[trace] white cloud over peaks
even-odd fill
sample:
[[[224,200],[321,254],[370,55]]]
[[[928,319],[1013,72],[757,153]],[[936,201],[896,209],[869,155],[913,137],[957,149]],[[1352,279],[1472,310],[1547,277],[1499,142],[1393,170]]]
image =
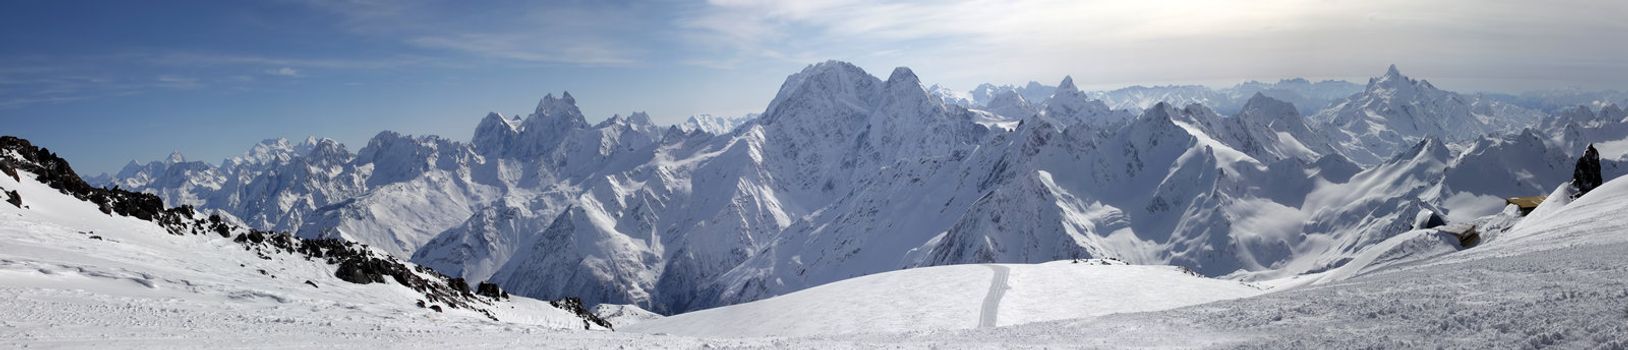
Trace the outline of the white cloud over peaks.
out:
[[[1628,2],[1570,0],[1544,2],[1448,0],[1306,1],[1278,0],[1244,1],[1194,0],[1119,1],[1014,0],[888,1],[820,0],[816,1],[710,0],[704,9],[678,22],[690,31],[694,42],[741,58],[801,60],[831,58],[905,65],[963,84],[994,80],[1031,79],[1049,81],[1070,73],[1082,84],[1112,84],[1299,76],[1318,77],[1361,77],[1377,74],[1387,63],[1398,63],[1439,76],[1493,77],[1514,72],[1550,76],[1581,72],[1628,72],[1628,63],[1593,58],[1628,55],[1628,46],[1599,44],[1599,38],[1628,36],[1628,25],[1611,14],[1628,13]]]

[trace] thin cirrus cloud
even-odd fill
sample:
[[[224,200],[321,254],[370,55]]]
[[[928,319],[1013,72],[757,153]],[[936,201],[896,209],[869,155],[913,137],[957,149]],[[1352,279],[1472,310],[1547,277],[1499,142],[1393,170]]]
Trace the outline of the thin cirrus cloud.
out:
[[[657,32],[647,16],[655,15],[650,7],[627,4],[584,2],[568,4],[513,3],[490,6],[468,6],[464,3],[428,1],[313,1],[309,6],[339,17],[343,29],[353,34],[399,42],[414,48],[436,50],[474,57],[521,63],[544,63],[594,65],[622,65],[636,62],[644,52],[642,43],[650,41],[647,36]]]
[[[294,68],[288,67],[280,67],[282,68],[271,69],[264,72],[269,75],[288,77],[296,77],[300,76],[300,72]]]
[[[562,63],[592,65],[615,65],[633,63],[634,60],[627,51],[601,42],[581,41],[562,43],[550,43],[543,47],[536,46],[545,42],[534,36],[519,34],[465,33],[454,35],[440,35],[411,38],[407,42],[421,47],[452,50],[468,54],[500,59],[528,62]]]

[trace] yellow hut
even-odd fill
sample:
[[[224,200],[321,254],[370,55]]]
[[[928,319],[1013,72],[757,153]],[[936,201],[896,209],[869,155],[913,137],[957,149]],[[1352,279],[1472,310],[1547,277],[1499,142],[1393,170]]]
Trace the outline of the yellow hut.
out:
[[[1516,205],[1521,215],[1527,215],[1544,201],[1547,196],[1538,196],[1512,197],[1506,199],[1507,205]]]

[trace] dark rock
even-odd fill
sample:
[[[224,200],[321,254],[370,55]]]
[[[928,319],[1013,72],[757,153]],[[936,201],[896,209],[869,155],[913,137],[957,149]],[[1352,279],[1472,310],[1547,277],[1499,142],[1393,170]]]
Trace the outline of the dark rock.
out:
[[[1438,227],[1446,225],[1445,220],[1439,215],[1435,213],[1431,213],[1430,215],[1423,224],[1420,228],[1431,228]]]
[[[1598,151],[1591,144],[1586,150],[1584,154],[1577,162],[1573,179],[1571,183],[1573,187],[1577,189],[1575,196],[1579,197],[1596,188],[1603,184],[1600,159]]]
[[[311,286],[315,288],[320,288],[319,286],[312,281],[308,280],[307,279],[304,283]]]
[[[496,284],[488,282],[482,282],[478,284],[475,294],[495,299],[508,299],[509,295]]]
[[[598,325],[607,329],[614,329],[611,323],[586,309],[579,298],[571,297],[550,301],[551,306],[571,312],[584,320],[584,328],[589,329],[593,325]]]
[[[441,306],[439,305],[432,305],[428,308],[437,312],[443,312],[443,310]]]
[[[344,281],[360,284],[379,283],[385,282],[380,267],[368,260],[360,259],[349,259],[340,263],[338,268],[334,275]]]
[[[220,223],[214,223],[211,229],[225,239],[230,237],[230,229],[227,225]]]
[[[468,284],[464,278],[458,277],[460,278],[453,278],[448,281],[448,285],[455,291],[463,295],[470,295],[471,293]]]
[[[10,177],[15,181],[21,182],[20,177],[16,170],[11,167],[4,164],[0,164],[0,173]]]
[[[6,197],[5,201],[19,208],[22,208],[22,198],[18,192],[14,191],[0,191],[3,192],[5,197]]]

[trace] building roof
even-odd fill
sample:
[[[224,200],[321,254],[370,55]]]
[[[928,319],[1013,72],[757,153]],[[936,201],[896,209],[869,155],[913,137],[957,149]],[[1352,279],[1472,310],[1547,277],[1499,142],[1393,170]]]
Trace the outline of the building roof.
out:
[[[1545,200],[1547,196],[1526,196],[1524,197],[1511,197],[1506,199],[1507,204],[1512,204],[1524,209],[1535,208]]]

